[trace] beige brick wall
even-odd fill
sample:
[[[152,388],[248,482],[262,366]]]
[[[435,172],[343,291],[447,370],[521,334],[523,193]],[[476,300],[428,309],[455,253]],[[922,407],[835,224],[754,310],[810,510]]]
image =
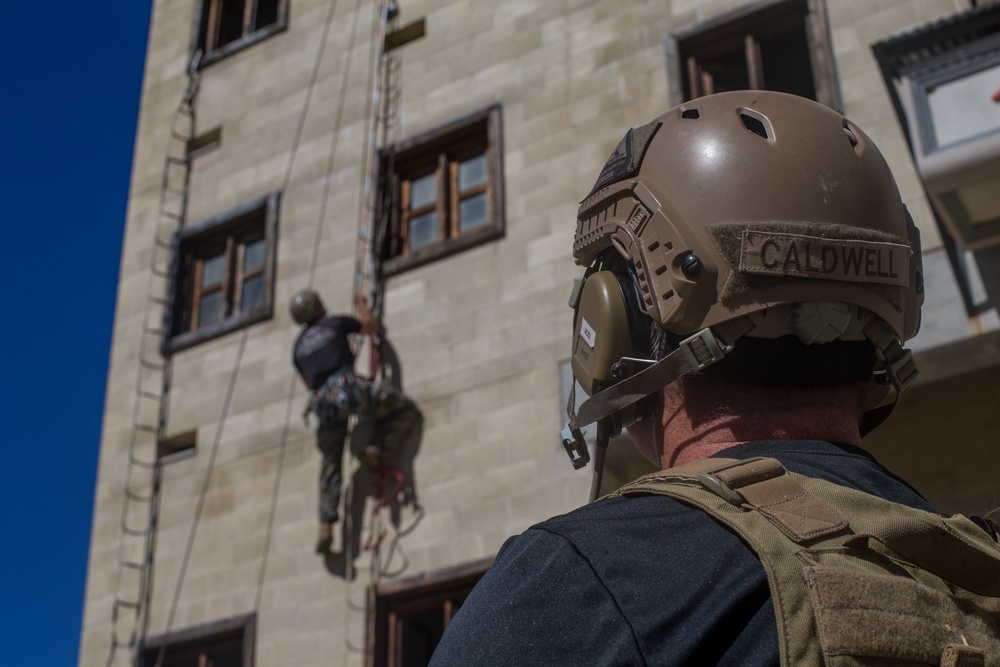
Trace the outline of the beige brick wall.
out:
[[[566,302],[576,269],[570,255],[575,209],[624,131],[665,111],[668,95],[662,37],[668,32],[738,5],[736,1],[528,0],[505,2],[414,0],[402,5],[402,22],[427,17],[427,37],[404,48],[402,71],[401,136],[411,135],[491,103],[502,102],[507,223],[506,238],[391,278],[386,285],[386,324],[404,365],[408,392],[420,403],[427,421],[415,475],[424,517],[400,543],[412,574],[493,555],[507,536],[585,501],[590,475],[572,470],[560,446],[559,364],[568,358],[571,315]],[[167,433],[197,432],[197,455],[164,466],[149,634],[164,632],[212,449],[219,446],[172,627],[178,629],[258,610],[257,665],[362,665],[354,648],[363,645],[367,555],[359,559],[361,574],[353,584],[330,576],[313,553],[318,462],[313,436],[298,417],[306,397],[290,366],[290,349],[296,330],[284,310],[292,293],[307,285],[316,253],[315,283],[332,309],[346,309],[350,301],[366,126],[367,76],[374,3],[362,3],[357,45],[347,53],[355,9],[339,3],[291,170],[290,159],[328,4],[319,0],[292,0],[288,30],[203,70],[198,102],[198,131],[222,126],[222,146],[194,160],[189,217],[194,222],[282,187],[274,318],[248,329],[228,415],[222,409],[244,332],[234,333],[175,354]],[[137,361],[162,171],[172,114],[185,88],[193,3],[155,1],[130,197],[106,408],[80,665],[104,664],[108,655],[125,462],[130,433]],[[952,11],[951,1],[828,2],[834,48],[847,112],[870,133],[889,158],[928,245],[936,244],[932,223],[868,45],[872,41]],[[275,479],[279,489],[267,568],[257,608],[258,582]],[[349,76],[341,126],[334,128],[344,76]],[[284,433],[284,467],[276,477]],[[319,218],[328,184],[327,214]]]

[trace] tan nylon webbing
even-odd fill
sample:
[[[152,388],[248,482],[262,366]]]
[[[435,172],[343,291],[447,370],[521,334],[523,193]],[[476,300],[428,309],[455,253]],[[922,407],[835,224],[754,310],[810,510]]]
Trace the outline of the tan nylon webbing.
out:
[[[775,611],[782,665],[823,664],[842,666],[898,663],[899,658],[925,664],[1000,667],[1000,547],[968,519],[958,515],[946,519],[825,481],[788,473],[773,458],[741,461],[709,459],[645,476],[610,495],[656,494],[669,496],[703,510],[738,534],[759,557],[767,575]],[[726,486],[721,492],[710,484]],[[850,516],[850,525],[839,523]]]
[[[860,545],[865,539],[875,539],[903,558],[973,593],[1000,598],[1000,560],[977,547],[957,532],[948,530],[947,524],[930,522],[921,517],[893,517],[875,526],[868,532],[852,538],[846,542],[846,546]],[[949,555],[945,560],[939,557],[945,551]]]
[[[686,373],[697,369],[684,348],[678,348],[651,366],[592,396],[581,405],[578,413],[574,415],[572,411],[574,397],[567,407],[571,428],[577,428],[594,422],[636,402],[660,389]],[[752,321],[747,318],[738,318],[711,327],[713,333],[723,346],[728,346],[754,328]],[[701,339],[694,339],[689,348],[698,364],[705,364],[711,361],[713,356]]]

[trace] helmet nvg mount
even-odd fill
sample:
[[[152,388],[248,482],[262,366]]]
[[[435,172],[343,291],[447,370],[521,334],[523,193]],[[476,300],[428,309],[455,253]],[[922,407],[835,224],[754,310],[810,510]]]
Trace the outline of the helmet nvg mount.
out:
[[[871,394],[871,409],[909,384],[917,375],[910,353],[900,345],[917,333],[923,291],[919,234],[902,202],[888,165],[870,138],[841,114],[806,98],[768,91],[734,91],[692,100],[627,133],[604,166],[592,191],[580,204],[573,250],[577,263],[589,268],[570,300],[575,310],[572,367],[576,379],[591,397],[574,413],[562,437],[568,450],[580,452],[579,427],[603,419],[614,419],[612,432],[643,416],[642,410],[629,408],[687,372],[699,371],[726,358],[741,337],[778,338],[792,335],[807,345],[840,341],[872,341],[877,359],[873,376],[882,390]],[[662,360],[651,360],[648,349],[636,349],[636,337],[620,310],[637,308],[677,344]]]
[[[293,297],[290,304],[290,313],[294,321],[298,324],[307,324],[322,316],[325,312],[324,307],[318,293],[310,289],[305,289],[296,293]]]

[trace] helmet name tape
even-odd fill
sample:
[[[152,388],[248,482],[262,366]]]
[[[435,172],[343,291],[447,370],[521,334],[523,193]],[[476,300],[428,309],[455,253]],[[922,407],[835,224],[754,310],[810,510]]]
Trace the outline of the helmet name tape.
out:
[[[739,269],[742,273],[788,276],[905,286],[909,284],[910,247],[902,244],[857,240],[845,240],[798,235],[756,231],[747,229],[743,233]]]

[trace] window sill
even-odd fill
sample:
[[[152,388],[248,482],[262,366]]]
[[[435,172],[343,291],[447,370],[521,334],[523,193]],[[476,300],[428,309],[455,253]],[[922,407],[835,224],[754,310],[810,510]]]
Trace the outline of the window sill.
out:
[[[265,27],[253,33],[236,40],[203,55],[198,67],[199,70],[208,66],[283,31],[287,28],[287,22],[284,18],[276,23]]]
[[[172,354],[235,331],[272,318],[273,314],[273,308],[270,304],[251,311],[234,316],[222,321],[191,331],[175,335],[167,343],[167,354]]]
[[[382,262],[381,271],[382,277],[390,277],[449,256],[504,237],[504,230],[502,224],[494,223],[474,229],[454,238],[449,239]]]

